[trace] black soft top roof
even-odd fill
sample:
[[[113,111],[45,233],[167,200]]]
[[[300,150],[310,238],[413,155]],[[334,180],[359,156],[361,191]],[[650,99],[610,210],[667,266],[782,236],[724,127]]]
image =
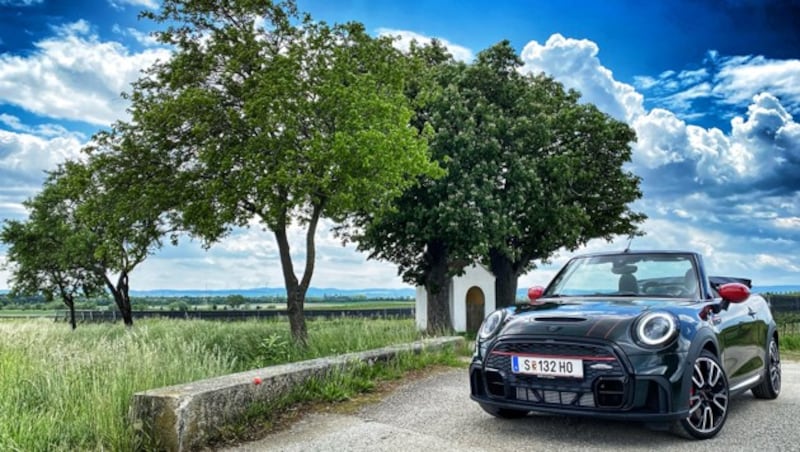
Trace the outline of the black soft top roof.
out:
[[[722,285],[729,283],[739,283],[743,284],[749,288],[752,288],[752,281],[749,279],[733,277],[719,276],[709,276],[709,281],[712,287],[715,289]]]

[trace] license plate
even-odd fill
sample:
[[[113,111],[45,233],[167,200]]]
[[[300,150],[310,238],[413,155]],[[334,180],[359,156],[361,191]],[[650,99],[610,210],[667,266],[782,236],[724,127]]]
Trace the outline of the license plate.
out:
[[[581,359],[569,359],[546,356],[511,356],[512,371],[515,373],[551,377],[583,378],[583,363]]]

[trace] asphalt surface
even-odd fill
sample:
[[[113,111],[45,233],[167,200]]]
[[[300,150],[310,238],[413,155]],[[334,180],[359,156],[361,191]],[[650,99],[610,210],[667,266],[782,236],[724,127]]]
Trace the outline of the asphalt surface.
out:
[[[483,412],[478,405],[469,399],[469,385],[466,369],[447,370],[401,386],[378,403],[368,405],[351,415],[317,413],[308,415],[287,430],[273,434],[261,440],[227,450],[240,452],[247,451],[371,451],[427,451],[591,451],[648,450],[673,451],[800,451],[800,363],[783,361],[783,393],[774,401],[757,400],[749,392],[732,399],[726,425],[714,439],[702,441],[687,440],[667,432],[649,430],[641,424],[535,414],[523,419],[511,420],[496,419]]]

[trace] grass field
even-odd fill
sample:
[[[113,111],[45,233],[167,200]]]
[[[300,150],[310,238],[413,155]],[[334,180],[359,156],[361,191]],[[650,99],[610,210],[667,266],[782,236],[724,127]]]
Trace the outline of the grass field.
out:
[[[326,310],[349,309],[382,309],[405,308],[412,308],[416,305],[414,301],[376,301],[338,302],[308,302],[305,306],[305,310]],[[0,318],[17,318],[48,317],[53,318],[57,316],[63,316],[67,308],[60,308],[56,310],[22,309],[0,309]],[[198,310],[215,310],[213,307],[217,306],[216,310],[223,310],[226,308],[233,310],[255,309],[276,310],[286,310],[286,303],[256,303],[244,306],[237,309],[228,308],[223,304],[216,305],[204,304],[189,307],[189,311]],[[146,308],[149,310],[158,310],[169,311],[172,309],[168,306],[154,306]],[[139,306],[133,310],[141,310]]]
[[[135,392],[274,364],[413,341],[420,338],[412,320],[374,320],[340,319],[308,322],[310,340],[307,349],[299,349],[290,343],[287,326],[284,322],[262,321],[224,322],[151,320],[141,321],[130,331],[118,324],[83,324],[73,333],[66,324],[56,324],[48,320],[7,320],[0,323],[0,451],[135,450],[140,448],[128,418],[131,396]]]

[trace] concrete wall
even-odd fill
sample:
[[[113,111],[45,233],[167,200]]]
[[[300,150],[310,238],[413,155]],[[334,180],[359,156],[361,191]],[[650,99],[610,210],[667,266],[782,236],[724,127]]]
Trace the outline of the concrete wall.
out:
[[[371,364],[392,359],[399,353],[408,352],[416,353],[422,350],[463,345],[463,337],[443,337],[413,343],[387,347],[379,349],[258,369],[195,382],[136,393],[133,399],[132,416],[138,433],[153,440],[157,450],[182,451],[201,449],[227,428],[240,422],[254,404],[273,401],[287,394],[296,386],[304,383],[312,378],[323,377],[332,371],[363,362]],[[261,381],[255,385],[256,377]]]

